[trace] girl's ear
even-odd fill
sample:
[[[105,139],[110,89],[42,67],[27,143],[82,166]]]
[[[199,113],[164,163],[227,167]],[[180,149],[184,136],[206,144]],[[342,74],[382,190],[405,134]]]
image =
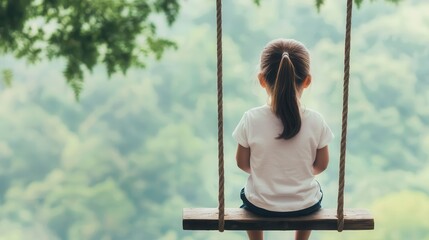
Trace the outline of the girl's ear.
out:
[[[312,79],[312,77],[310,74],[304,79],[303,86],[302,84],[303,88],[307,88],[311,83]]]
[[[264,76],[262,72],[261,72],[259,73],[258,74],[258,79],[260,84],[262,88],[266,88],[266,82]]]

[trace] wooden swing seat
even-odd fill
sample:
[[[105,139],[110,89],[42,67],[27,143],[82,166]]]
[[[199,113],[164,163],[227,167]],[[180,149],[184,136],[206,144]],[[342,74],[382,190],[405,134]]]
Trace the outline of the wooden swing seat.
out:
[[[311,215],[299,217],[281,218],[268,218],[255,215],[243,209],[237,208],[226,208],[224,217],[225,221],[224,229],[227,230],[337,230],[337,224],[336,209],[322,209]],[[218,208],[183,208],[183,230],[218,230]],[[368,210],[362,209],[344,209],[344,230],[370,230],[374,229],[374,218]]]

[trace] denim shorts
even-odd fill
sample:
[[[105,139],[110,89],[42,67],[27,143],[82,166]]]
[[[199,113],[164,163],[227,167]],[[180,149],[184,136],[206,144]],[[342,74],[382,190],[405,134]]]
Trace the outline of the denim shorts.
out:
[[[296,217],[308,215],[313,213],[317,211],[321,208],[321,203],[323,196],[323,191],[322,194],[322,198],[314,205],[304,209],[296,211],[284,212],[275,212],[260,208],[256,206],[249,202],[244,193],[244,188],[240,191],[240,196],[243,202],[243,203],[240,208],[242,208],[260,216],[267,217]]]

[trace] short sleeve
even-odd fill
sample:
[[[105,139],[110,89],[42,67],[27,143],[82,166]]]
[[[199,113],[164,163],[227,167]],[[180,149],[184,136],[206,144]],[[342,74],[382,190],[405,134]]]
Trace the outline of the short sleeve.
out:
[[[237,143],[244,147],[248,148],[249,147],[247,135],[248,126],[247,111],[243,116],[238,124],[232,134],[233,138],[237,141]]]
[[[321,135],[319,141],[319,145],[318,143],[317,149],[320,149],[325,147],[331,142],[334,137],[334,136],[331,130],[323,118],[322,116],[321,121],[322,119],[322,124]]]

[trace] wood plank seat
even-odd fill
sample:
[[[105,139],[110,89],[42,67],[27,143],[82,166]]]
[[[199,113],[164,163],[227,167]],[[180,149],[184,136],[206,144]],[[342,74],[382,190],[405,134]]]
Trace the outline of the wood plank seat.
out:
[[[311,215],[299,217],[283,218],[270,218],[258,216],[239,208],[225,208],[225,230],[337,230],[337,224],[336,209],[322,209]],[[218,230],[218,208],[185,208],[183,211],[183,230]],[[374,218],[368,210],[362,209],[344,209],[344,230],[370,230],[374,229]]]

